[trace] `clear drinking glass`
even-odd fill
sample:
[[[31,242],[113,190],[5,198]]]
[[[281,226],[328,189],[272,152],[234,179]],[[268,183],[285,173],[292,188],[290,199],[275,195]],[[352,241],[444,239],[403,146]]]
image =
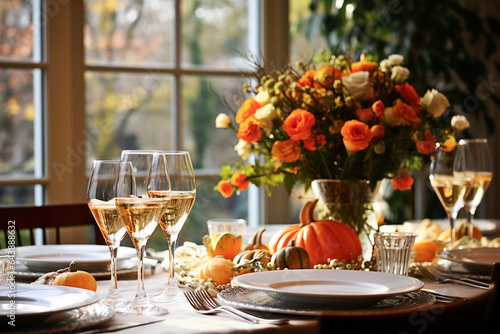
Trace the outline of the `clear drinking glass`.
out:
[[[154,155],[156,151],[123,151],[121,157],[121,162],[130,162],[132,166],[132,170],[126,169],[120,169],[120,173],[117,185],[117,196],[115,200],[118,210],[125,224],[127,230],[137,250],[138,264],[138,282],[136,295],[131,304],[131,308],[139,315],[153,316],[167,314],[167,310],[159,307],[151,303],[147,297],[144,282],[144,255],[147,242],[149,238],[156,228],[160,219],[165,211],[166,207],[166,198],[152,198],[148,197],[148,184],[158,178],[167,179],[168,177],[167,170],[159,166],[153,167],[152,163]],[[128,182],[131,178],[132,182]]]
[[[454,164],[454,175],[458,178],[466,178],[470,179],[470,184],[464,200],[464,205],[467,215],[468,235],[460,239],[457,244],[460,247],[472,247],[481,245],[479,241],[473,237],[473,220],[476,210],[491,182],[493,175],[493,165],[488,143],[486,139],[471,139],[465,140],[461,139],[456,148],[456,154]]]
[[[416,236],[415,233],[396,232],[392,233],[386,233],[376,232],[374,235],[375,248],[376,252],[378,271],[383,272],[401,275],[408,275],[409,266],[411,262],[413,247]]]
[[[109,290],[106,296],[101,299],[101,303],[111,307],[117,311],[125,311],[130,302],[123,298],[118,291],[117,280],[117,263],[116,259],[118,250],[121,242],[125,235],[126,229],[121,217],[115,205],[116,189],[116,183],[120,169],[120,160],[96,160],[93,164],[90,176],[88,183],[86,196],[88,205],[109,248],[111,257],[110,271],[111,275],[111,281]],[[123,169],[127,168],[131,169],[130,164]]]
[[[455,229],[455,221],[459,211],[464,206],[464,197],[470,183],[469,179],[462,177],[458,177],[454,176],[454,162],[455,150],[450,152],[446,152],[438,148],[431,163],[429,177],[431,184],[448,216],[450,227],[450,233],[451,241],[449,247],[450,249],[455,247],[456,238]]]
[[[185,151],[165,151],[160,154],[155,156],[155,160],[152,166],[166,164],[168,167],[168,172],[170,183],[170,191],[164,189],[165,185],[161,182],[154,183],[150,183],[149,194],[150,197],[163,197],[167,198],[167,209],[161,218],[160,225],[166,237],[169,250],[169,276],[165,290],[159,295],[152,298],[153,301],[162,302],[173,302],[184,301],[185,299],[178,287],[175,276],[175,249],[178,236],[193,206],[196,195],[196,188],[194,171],[189,153]]]

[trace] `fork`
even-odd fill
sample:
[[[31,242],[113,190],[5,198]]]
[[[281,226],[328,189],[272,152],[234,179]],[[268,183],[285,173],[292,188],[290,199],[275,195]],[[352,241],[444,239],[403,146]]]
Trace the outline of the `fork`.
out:
[[[423,276],[432,281],[439,284],[444,283],[452,282],[456,283],[470,286],[483,289],[489,289],[489,284],[479,281],[468,278],[462,278],[458,279],[450,278],[445,278],[434,273],[424,266],[419,263],[418,267]]]
[[[189,292],[183,292],[190,305],[194,308],[197,313],[204,314],[213,314],[217,313],[222,312],[226,313],[245,321],[252,323],[263,323],[279,325],[280,324],[286,324],[289,322],[288,319],[269,319],[257,317],[229,306],[225,306],[221,305],[212,297],[208,291],[202,290],[203,291]]]

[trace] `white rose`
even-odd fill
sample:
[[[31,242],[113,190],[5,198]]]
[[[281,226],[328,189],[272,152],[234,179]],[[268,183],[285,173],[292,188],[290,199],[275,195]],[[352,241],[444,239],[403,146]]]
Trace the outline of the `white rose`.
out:
[[[396,84],[400,84],[404,83],[407,79],[409,75],[410,71],[407,68],[399,66],[394,66],[392,69],[392,73],[391,78]]]
[[[435,89],[430,90],[432,91],[427,91],[424,96],[421,100],[422,104],[425,106],[426,110],[430,112],[436,118],[442,115],[445,110],[451,105],[446,97],[446,96],[441,93]]]
[[[270,98],[270,94],[265,90],[261,91],[254,97],[254,100],[258,102],[259,104],[264,105],[268,103],[269,103]]]
[[[402,64],[404,60],[404,57],[401,55],[395,54],[388,56],[388,59],[390,62],[392,66],[397,66]]]
[[[456,115],[452,117],[451,121],[451,125],[458,131],[462,131],[470,127],[470,124],[466,117],[462,115]]]
[[[390,61],[389,59],[385,59],[381,61],[379,66],[382,72],[387,72],[391,71],[392,66]]]
[[[230,118],[227,114],[221,113],[216,117],[215,124],[216,128],[228,128],[231,124],[231,120]]]
[[[366,100],[372,96],[373,92],[373,88],[369,81],[369,72],[365,71],[359,71],[361,72],[356,72],[342,78],[342,82],[345,89],[346,88],[348,94],[356,99],[361,101]]]
[[[276,111],[274,106],[271,104],[267,104],[263,107],[258,109],[257,110],[254,116],[260,121],[260,125],[263,130],[267,132],[271,131],[273,128],[272,121],[278,117],[278,115]]]
[[[403,123],[401,119],[401,118],[395,116],[392,107],[386,107],[384,111],[384,119],[386,123],[393,127],[396,126],[402,125]]]
[[[244,160],[245,160],[251,155],[252,151],[252,145],[240,139],[237,145],[234,146],[234,148],[237,152],[240,157]]]

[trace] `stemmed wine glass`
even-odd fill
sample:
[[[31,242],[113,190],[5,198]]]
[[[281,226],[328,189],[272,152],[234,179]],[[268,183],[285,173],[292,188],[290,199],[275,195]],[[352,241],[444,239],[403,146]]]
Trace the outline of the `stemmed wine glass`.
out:
[[[138,263],[138,283],[136,295],[130,306],[135,310],[136,314],[142,315],[153,316],[167,314],[167,310],[159,307],[151,303],[147,297],[144,284],[144,262],[143,262],[146,244],[149,238],[157,227],[159,221],[166,209],[167,198],[162,197],[158,198],[152,198],[148,197],[148,187],[150,182],[154,183],[156,178],[168,179],[168,175],[165,166],[156,165],[152,165],[153,157],[158,151],[131,151],[123,151],[121,157],[121,162],[130,162],[133,168],[132,170],[121,168],[117,185],[117,196],[115,200],[116,205],[137,251]],[[132,182],[128,182],[131,178]]]
[[[126,233],[126,229],[121,217],[115,205],[116,189],[116,182],[119,174],[120,164],[120,160],[96,160],[93,164],[92,169],[88,183],[86,196],[88,205],[109,248],[111,257],[110,271],[111,273],[111,281],[109,290],[106,296],[101,299],[101,303],[109,306],[118,311],[125,312],[130,303],[122,297],[117,288],[117,264],[116,259],[119,246]],[[123,169],[131,169],[131,165],[124,164]]]
[[[456,150],[449,152],[445,152],[438,147],[435,155],[431,163],[429,177],[431,184],[447,214],[450,225],[450,232],[451,240],[449,248],[451,249],[455,247],[456,238],[455,229],[455,220],[457,217],[459,210],[464,206],[464,198],[470,182],[467,178],[457,177],[454,176],[454,157]]]
[[[170,181],[170,191],[163,191],[161,184],[155,185],[151,182],[149,195],[152,197],[168,197],[167,208],[160,222],[160,225],[166,237],[169,250],[169,276],[165,290],[159,295],[152,298],[153,301],[162,302],[172,302],[183,301],[184,297],[177,286],[174,269],[175,263],[175,247],[178,236],[190,212],[195,200],[196,194],[195,176],[194,171],[189,153],[185,151],[166,151],[154,157],[161,163],[165,161],[168,167],[168,173]]]
[[[469,247],[480,246],[480,242],[473,237],[473,220],[475,212],[483,197],[493,177],[493,167],[492,160],[488,144],[487,139],[463,139],[458,142],[454,166],[455,171],[454,176],[460,178],[470,178],[470,185],[468,191],[465,195],[464,202],[464,206],[467,213],[467,217],[468,235],[460,239],[458,243],[459,247]]]

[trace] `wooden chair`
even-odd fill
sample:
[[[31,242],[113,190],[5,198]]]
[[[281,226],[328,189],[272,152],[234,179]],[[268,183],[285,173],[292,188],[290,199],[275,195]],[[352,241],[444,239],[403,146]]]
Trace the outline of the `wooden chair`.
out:
[[[494,265],[490,287],[487,291],[475,297],[463,301],[459,301],[448,304],[436,304],[425,307],[419,307],[398,310],[360,311],[354,310],[337,314],[333,313],[320,317],[320,325],[321,333],[382,333],[386,334],[395,333],[440,333],[497,333],[500,326],[500,292],[498,288],[500,281],[500,262]]]
[[[35,235],[34,230],[40,227],[43,231],[42,236],[44,245],[48,242],[49,236],[54,234],[55,229],[55,241],[50,243],[60,244],[62,242],[61,237],[61,232],[69,227],[84,226],[89,226],[92,232],[90,242],[98,244],[105,244],[104,239],[99,229],[91,212],[86,203],[79,203],[77,204],[49,205],[36,207],[34,206],[0,207],[0,231],[4,234],[3,238],[5,242],[4,247],[8,244],[9,236],[15,231],[15,238],[17,246],[35,245]],[[27,243],[24,239],[28,239]]]

